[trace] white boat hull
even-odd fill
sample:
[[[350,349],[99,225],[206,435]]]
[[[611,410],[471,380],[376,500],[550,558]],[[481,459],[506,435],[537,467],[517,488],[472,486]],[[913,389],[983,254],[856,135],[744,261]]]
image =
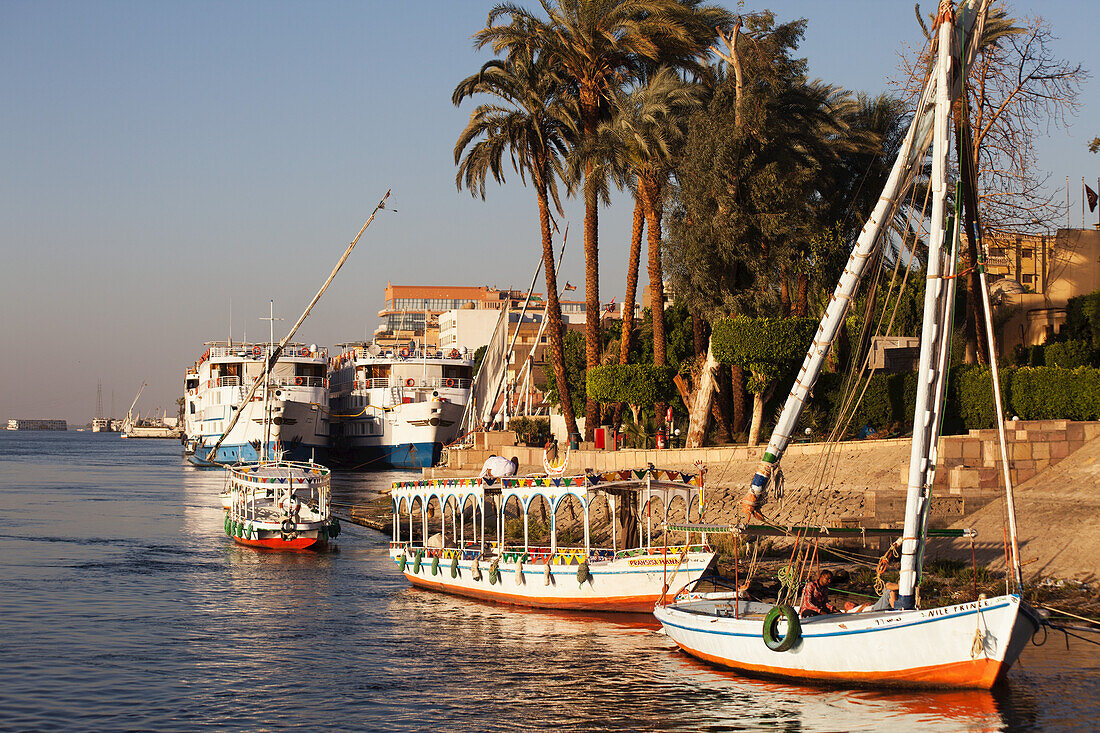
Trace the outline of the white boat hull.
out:
[[[414,586],[491,601],[531,607],[594,611],[651,612],[654,605],[661,597],[664,583],[671,582],[670,597],[688,583],[697,579],[707,568],[714,556],[711,552],[690,552],[674,574],[680,555],[668,554],[663,567],[661,555],[643,555],[589,563],[590,578],[581,584],[578,579],[579,564],[569,564],[568,560],[550,565],[550,579],[546,575],[546,565],[538,558],[523,564],[521,572],[517,573],[516,563],[507,552],[498,566],[499,576],[491,583],[491,560],[479,560],[480,579],[473,571],[473,558],[479,554],[476,550],[465,550],[460,557],[455,578],[451,574],[453,559],[458,550],[428,548],[416,568],[414,550],[406,550],[406,543],[391,543],[391,556],[400,567],[401,557],[405,558],[403,574]],[[440,559],[433,573],[435,556]]]
[[[947,607],[919,610],[830,615],[801,620],[801,638],[788,652],[772,651],[763,640],[763,614],[769,607],[763,604],[738,602],[737,618],[724,615],[732,612],[732,601],[692,600],[653,609],[667,636],[688,654],[723,667],[755,675],[851,685],[953,688],[989,688],[1005,675],[1040,624],[1032,611],[1015,594]],[[786,623],[780,620],[778,634],[786,634]]]

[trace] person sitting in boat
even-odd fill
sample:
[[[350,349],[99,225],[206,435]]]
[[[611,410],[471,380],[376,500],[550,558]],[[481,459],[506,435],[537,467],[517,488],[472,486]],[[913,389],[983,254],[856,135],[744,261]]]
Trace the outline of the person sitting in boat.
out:
[[[802,618],[838,613],[838,609],[829,602],[829,593],[828,588],[833,578],[833,572],[824,569],[815,579],[808,581],[805,586],[799,611]]]
[[[509,459],[493,454],[485,462],[481,471],[478,476],[479,479],[485,477],[496,478],[500,478],[513,476],[517,474],[519,464],[518,457],[513,457]]]
[[[894,610],[897,602],[899,585],[896,583],[886,582],[882,592],[877,601],[854,606],[845,610],[846,613],[861,612]]]

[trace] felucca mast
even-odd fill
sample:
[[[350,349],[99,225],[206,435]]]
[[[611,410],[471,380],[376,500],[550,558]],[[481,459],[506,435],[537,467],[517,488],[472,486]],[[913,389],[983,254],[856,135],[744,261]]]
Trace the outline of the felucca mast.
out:
[[[952,71],[954,10],[951,0],[941,0],[937,17],[937,61],[933,71],[936,87],[930,185],[932,203],[926,273],[926,285],[909,469],[905,518],[901,550],[901,566],[897,608],[914,608],[919,562],[924,540],[922,523],[935,470],[937,434],[941,405],[935,402],[946,372],[944,353],[948,340],[942,337],[950,330],[950,322],[944,319],[943,301],[949,281],[943,278],[947,178],[949,118],[951,103],[949,81]]]
[[[921,93],[912,122],[879,199],[858,238],[779,418],[764,455],[743,502],[745,514],[750,516],[764,501],[768,484],[787,447],[813,387],[819,376],[829,350],[840,329],[867,265],[883,234],[884,230],[923,164],[925,154],[931,143],[936,106],[937,86],[944,86],[949,103],[959,95],[961,79],[954,79],[949,87],[939,81],[938,71],[933,69]],[[989,0],[971,0],[962,9],[968,46],[968,57],[973,57],[977,45],[972,32],[978,19],[983,16]]]

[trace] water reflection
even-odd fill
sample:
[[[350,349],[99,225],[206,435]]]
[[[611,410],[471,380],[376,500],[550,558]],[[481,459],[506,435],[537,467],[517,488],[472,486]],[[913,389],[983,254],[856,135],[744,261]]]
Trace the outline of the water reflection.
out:
[[[183,462],[175,445],[78,434],[41,437],[0,433],[0,516],[0,596],[5,640],[0,667],[0,729],[185,730],[320,727],[342,730],[823,730],[912,730],[1089,729],[1100,715],[1100,655],[1076,641],[1068,654],[1060,637],[1026,652],[1005,686],[990,693],[846,691],[753,680],[705,665],[677,651],[649,616],[583,614],[520,609],[410,588],[386,555],[387,536],[347,525],[333,553],[272,553],[238,546],[224,535],[218,494],[224,481],[221,471],[196,470]],[[334,493],[356,502],[368,500],[409,472],[334,475]]]

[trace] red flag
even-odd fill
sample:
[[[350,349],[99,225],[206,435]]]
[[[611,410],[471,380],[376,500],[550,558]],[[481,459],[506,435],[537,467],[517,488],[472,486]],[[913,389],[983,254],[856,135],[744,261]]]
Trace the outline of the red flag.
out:
[[[606,313],[613,313],[615,308],[615,301],[614,299],[607,305],[606,309]]]
[[[571,283],[567,281],[565,285],[564,290],[565,292],[574,291],[577,289],[576,286],[572,285]]]
[[[1098,194],[1085,184],[1084,188],[1090,212],[1094,211],[1096,207],[1098,199]]]

